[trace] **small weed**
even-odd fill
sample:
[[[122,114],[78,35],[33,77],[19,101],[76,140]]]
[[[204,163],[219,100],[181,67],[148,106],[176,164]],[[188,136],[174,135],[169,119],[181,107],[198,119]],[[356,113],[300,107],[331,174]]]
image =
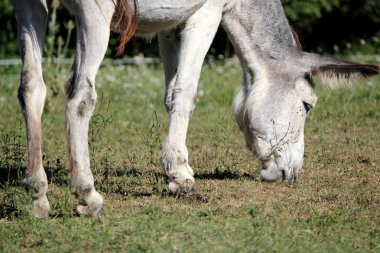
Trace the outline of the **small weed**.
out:
[[[19,185],[21,181],[22,177],[23,166],[25,159],[26,147],[23,145],[25,137],[21,134],[22,128],[22,123],[20,119],[18,130],[8,133],[4,132],[4,131],[0,133],[0,186],[5,184],[12,185]]]
[[[45,74],[45,78],[52,92],[53,97],[55,97],[61,93],[62,85],[66,71],[64,65],[64,61],[67,55],[68,51],[68,46],[71,39],[72,33],[75,26],[73,21],[69,20],[65,25],[66,30],[67,32],[66,39],[59,35],[60,27],[59,21],[57,21],[57,11],[60,6],[59,0],[52,0],[51,15],[48,25],[48,31],[45,45],[44,52],[46,59],[44,66],[46,75]],[[49,106],[45,106],[45,111],[49,111]],[[49,96],[47,100],[47,105],[51,104],[50,103]]]
[[[113,119],[112,113],[110,116],[109,113],[110,101],[108,101],[108,102],[105,109],[103,109],[104,104],[103,103],[103,94],[102,92],[100,99],[98,108],[93,115],[90,122],[89,129],[89,143],[90,153],[93,158],[97,153],[99,151],[104,148],[101,144],[102,139],[104,136],[104,132],[108,126],[112,123],[112,117]]]
[[[165,196],[169,192],[167,186],[167,180],[166,176],[162,173],[154,173],[155,180],[155,184],[153,188],[153,191],[156,195],[161,196]]]
[[[19,188],[12,187],[7,183],[3,187],[3,193],[0,198],[0,224],[2,220],[3,221],[8,221],[16,218],[20,218],[22,214],[22,210],[20,210],[20,202],[19,204],[20,199],[24,199],[25,193],[21,193]]]
[[[136,129],[137,133],[141,140],[141,143],[148,149],[149,153],[148,162],[149,160],[150,165],[156,166],[157,164],[157,160],[155,156],[154,155],[161,146],[162,140],[161,136],[162,132],[162,125],[159,123],[157,113],[158,112],[154,111],[154,120],[149,129],[146,133],[141,132],[140,130]]]

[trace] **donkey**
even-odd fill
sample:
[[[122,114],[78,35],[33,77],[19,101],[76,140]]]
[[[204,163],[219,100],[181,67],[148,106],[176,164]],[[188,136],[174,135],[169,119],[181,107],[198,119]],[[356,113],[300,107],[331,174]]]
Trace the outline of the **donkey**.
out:
[[[66,124],[70,165],[71,190],[79,199],[78,214],[98,217],[102,215],[104,199],[95,189],[93,176],[90,167],[88,145],[88,125],[96,102],[95,79],[98,69],[105,54],[111,29],[121,32],[121,42],[118,50],[122,51],[131,35],[149,37],[158,34],[160,53],[164,67],[166,87],[165,104],[169,117],[168,133],[162,147],[161,163],[169,181],[168,187],[172,193],[191,193],[195,191],[194,173],[189,165],[186,138],[189,121],[195,106],[197,87],[203,61],[220,23],[226,31],[240,60],[244,74],[243,84],[233,102],[233,111],[237,122],[245,137],[246,145],[262,163],[261,176],[263,180],[274,181],[283,178],[291,182],[299,178],[303,161],[304,147],[304,125],[307,114],[315,106],[317,99],[312,78],[320,78],[324,82],[333,86],[349,84],[368,77],[379,74],[379,66],[352,63],[303,52],[285,16],[280,0],[141,0],[137,1],[121,0],[62,0],[63,4],[75,15],[77,24],[77,38],[75,59],[65,84],[66,104]],[[46,193],[48,185],[41,157],[41,119],[46,93],[41,64],[42,52],[50,0],[13,0],[18,20],[18,42],[23,65],[18,96],[26,124],[29,160],[25,182],[33,192],[32,215],[38,218],[48,218],[50,208]]]

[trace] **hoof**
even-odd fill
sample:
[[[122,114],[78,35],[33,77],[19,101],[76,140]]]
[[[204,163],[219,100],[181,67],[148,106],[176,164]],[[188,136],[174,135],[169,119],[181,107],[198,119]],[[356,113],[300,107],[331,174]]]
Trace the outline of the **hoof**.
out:
[[[196,190],[195,187],[195,183],[194,181],[190,179],[186,179],[182,184],[180,184],[174,181],[170,182],[168,188],[169,186],[169,190],[173,195],[190,194],[194,194]]]
[[[174,182],[170,182],[169,185],[170,194],[176,197],[182,197],[186,199],[191,199],[196,201],[199,202],[207,203],[208,201],[208,196],[197,193],[195,186],[195,184],[192,180],[188,179],[187,179],[184,184],[180,186],[179,184]]]
[[[76,209],[76,214],[80,216],[87,216],[101,219],[101,218],[105,217],[105,212],[103,206],[96,210],[91,210],[88,206],[82,205],[78,205]]]
[[[92,192],[88,194],[89,195],[83,198],[85,205],[78,205],[76,209],[76,213],[81,216],[88,216],[97,218],[101,218],[104,217],[104,212],[103,208],[104,200],[102,196],[96,191],[92,189]]]
[[[43,196],[38,199],[34,200],[33,201],[33,206],[31,212],[32,216],[38,219],[47,219],[49,216],[50,210],[50,206],[48,200],[46,196]]]

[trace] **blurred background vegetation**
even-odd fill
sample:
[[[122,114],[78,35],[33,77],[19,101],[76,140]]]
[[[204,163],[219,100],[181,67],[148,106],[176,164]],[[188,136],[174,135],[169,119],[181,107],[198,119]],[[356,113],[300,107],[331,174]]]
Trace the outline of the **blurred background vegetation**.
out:
[[[313,52],[345,55],[354,53],[369,54],[380,54],[380,0],[282,0],[283,5],[290,22],[298,33],[304,50]],[[74,18],[58,2],[54,0],[49,22],[47,42],[45,46],[45,55],[52,56],[72,56],[75,37],[75,25]],[[18,56],[16,41],[16,24],[14,11],[11,0],[0,0],[0,58],[12,58]],[[135,38],[129,43],[124,56],[133,56],[141,53],[145,56],[158,56],[157,43],[148,43],[143,39]],[[233,54],[233,50],[224,32],[221,28],[217,34],[209,53],[214,56],[221,56],[228,57]],[[118,35],[112,33],[107,57],[115,57],[115,49],[118,42]]]

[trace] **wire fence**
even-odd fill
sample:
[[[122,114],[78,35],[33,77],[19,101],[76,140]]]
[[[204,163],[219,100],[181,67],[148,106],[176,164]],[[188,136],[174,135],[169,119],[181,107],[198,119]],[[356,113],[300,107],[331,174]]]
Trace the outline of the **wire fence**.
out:
[[[158,64],[162,61],[158,58],[153,58],[137,57],[132,57],[134,58],[111,59],[106,58],[102,63],[104,65],[132,65],[151,64]],[[21,59],[1,59],[0,62],[0,66],[4,66],[21,65],[22,63]],[[72,58],[64,58],[66,59],[58,58],[53,58],[52,61],[53,64],[57,64],[70,65],[73,63],[74,59]],[[43,60],[43,64],[47,63],[48,61],[45,57]]]
[[[161,62],[160,58],[149,58],[137,56],[132,58],[113,59],[107,58],[103,60],[102,65],[143,65],[141,64],[151,65],[160,64]],[[380,55],[352,55],[345,57],[338,57],[341,58],[348,58],[348,60],[362,62],[373,62],[380,63]],[[0,59],[0,66],[22,65],[22,60],[14,58],[16,59]],[[53,58],[52,63],[55,64],[71,65],[73,62],[73,58],[64,58],[66,59],[58,58]],[[224,59],[224,62],[229,63],[238,63],[235,56],[232,58]],[[46,58],[43,58],[43,64],[48,62]]]

